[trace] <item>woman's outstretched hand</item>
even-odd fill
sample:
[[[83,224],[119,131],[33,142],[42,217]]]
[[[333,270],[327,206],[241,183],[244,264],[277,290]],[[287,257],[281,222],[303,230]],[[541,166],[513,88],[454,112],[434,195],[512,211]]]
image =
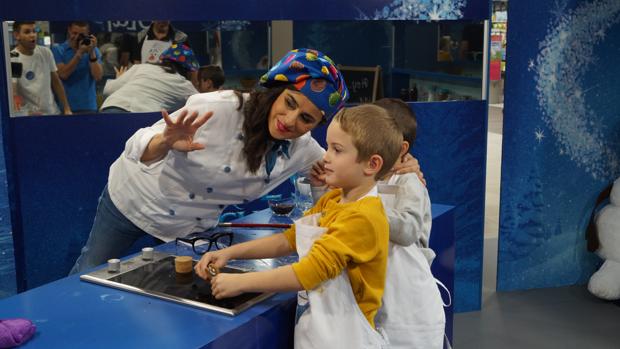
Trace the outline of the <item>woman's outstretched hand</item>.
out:
[[[176,120],[177,121],[172,120],[166,111],[162,109],[162,115],[166,125],[162,137],[165,144],[171,149],[184,152],[188,152],[206,148],[203,144],[194,142],[193,139],[196,132],[202,125],[204,125],[213,114],[213,112],[207,112],[199,117],[197,111],[195,111],[190,114],[187,110],[183,110]]]

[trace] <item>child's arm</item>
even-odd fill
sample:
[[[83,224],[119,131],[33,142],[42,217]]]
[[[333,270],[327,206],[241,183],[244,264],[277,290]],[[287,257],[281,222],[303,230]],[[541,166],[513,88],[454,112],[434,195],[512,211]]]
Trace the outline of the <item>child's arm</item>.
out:
[[[219,268],[225,266],[230,259],[251,259],[272,258],[284,256],[291,254],[294,250],[291,246],[288,240],[283,233],[273,235],[239,244],[235,244],[230,247],[217,251],[206,253],[196,265],[194,269],[199,276],[204,279],[209,279],[207,269],[208,264],[213,263]]]
[[[314,242],[308,254],[292,265],[284,266],[272,270],[242,274],[219,274],[211,281],[213,295],[217,298],[233,297],[244,292],[278,292],[297,291],[305,289],[310,290],[327,280],[338,276],[347,266],[349,262],[361,264],[373,259],[378,252],[378,245],[372,218],[362,213],[355,212],[350,214],[343,214],[342,220],[331,225],[327,232]],[[229,253],[237,258],[250,256],[257,258],[263,247],[259,247],[266,238],[238,245],[240,249]],[[293,236],[287,231],[287,235],[279,233],[286,241],[288,234],[291,240]],[[288,240],[286,245],[291,246],[292,241]]]
[[[429,203],[426,194],[426,190],[416,175],[404,175],[399,178],[399,189],[396,195],[395,203],[394,207],[385,209],[389,224],[390,230],[390,241],[399,245],[408,246],[421,240],[428,242],[428,235],[430,231],[431,220]]]
[[[299,291],[303,289],[291,265],[287,265],[274,269],[265,271],[240,274],[229,274],[225,273],[219,274],[212,279],[212,293],[216,299],[231,297],[238,295],[245,292],[282,292]]]

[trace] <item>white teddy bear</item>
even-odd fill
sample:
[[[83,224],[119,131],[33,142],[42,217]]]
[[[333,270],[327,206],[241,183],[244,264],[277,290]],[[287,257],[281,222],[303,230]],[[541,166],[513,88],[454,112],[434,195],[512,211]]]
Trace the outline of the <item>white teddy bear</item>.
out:
[[[610,200],[609,204],[602,208],[595,218],[596,228],[598,231],[598,248],[596,252],[604,261],[600,269],[591,276],[588,286],[588,290],[594,295],[600,298],[608,300],[616,300],[620,299],[620,177],[614,183],[609,196]]]

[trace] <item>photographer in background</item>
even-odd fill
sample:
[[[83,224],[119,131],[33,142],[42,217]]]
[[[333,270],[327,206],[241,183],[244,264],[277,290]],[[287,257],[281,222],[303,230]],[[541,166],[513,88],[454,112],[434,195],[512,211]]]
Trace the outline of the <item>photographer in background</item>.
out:
[[[89,26],[87,22],[82,22],[76,21],[69,24],[67,34],[67,39],[64,43],[52,46],[52,50],[58,69],[58,74],[63,83],[69,102],[74,113],[93,113],[97,111],[97,103],[95,82],[100,80],[103,75],[103,70],[100,51],[97,47],[97,38],[89,33]]]
[[[13,25],[13,35],[17,46],[10,52],[12,71],[12,77],[14,82],[15,106],[16,115],[49,115],[60,114],[60,110],[54,100],[53,92],[61,103],[63,107],[63,113],[69,115],[71,111],[61,82],[57,73],[57,68],[52,53],[47,47],[37,45],[37,34],[34,21],[15,21]]]

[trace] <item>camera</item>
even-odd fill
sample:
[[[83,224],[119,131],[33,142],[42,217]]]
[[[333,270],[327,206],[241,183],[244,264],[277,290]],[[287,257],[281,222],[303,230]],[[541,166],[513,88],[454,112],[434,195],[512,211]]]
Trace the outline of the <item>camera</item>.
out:
[[[21,62],[15,61],[14,62],[14,58],[18,58],[20,53],[16,52],[12,52],[10,53],[11,63],[11,77],[13,78],[17,78],[17,79],[21,77],[23,72],[23,65]]]
[[[79,45],[85,45],[87,46],[91,44],[91,40],[89,36],[84,34],[79,34],[77,40]]]

